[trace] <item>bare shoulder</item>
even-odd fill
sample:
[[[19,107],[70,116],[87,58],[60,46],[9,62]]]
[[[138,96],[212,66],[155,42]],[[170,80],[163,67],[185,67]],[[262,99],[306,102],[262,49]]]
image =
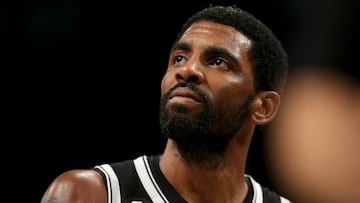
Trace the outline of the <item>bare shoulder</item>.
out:
[[[45,192],[41,200],[41,203],[71,203],[75,202],[80,203],[107,203],[107,197],[106,188],[101,175],[94,170],[74,169],[65,172],[56,177],[49,186]]]

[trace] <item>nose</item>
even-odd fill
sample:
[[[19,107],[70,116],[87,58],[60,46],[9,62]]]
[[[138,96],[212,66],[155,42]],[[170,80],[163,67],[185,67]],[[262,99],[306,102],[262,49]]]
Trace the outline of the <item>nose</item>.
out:
[[[182,81],[198,83],[199,84],[203,82],[204,78],[204,74],[202,66],[200,63],[201,62],[194,62],[188,61],[184,66],[180,68],[176,74],[176,78],[178,81],[182,80]]]

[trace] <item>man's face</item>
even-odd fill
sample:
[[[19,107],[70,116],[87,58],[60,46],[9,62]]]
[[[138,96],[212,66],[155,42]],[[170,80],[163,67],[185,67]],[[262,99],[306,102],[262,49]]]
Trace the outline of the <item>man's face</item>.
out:
[[[164,135],[174,140],[183,151],[206,151],[210,153],[222,153],[228,142],[237,132],[248,115],[249,107],[253,98],[253,77],[252,66],[247,57],[248,51],[251,45],[251,41],[241,33],[231,27],[211,22],[201,22],[196,23],[189,27],[171,51],[167,71],[163,78],[161,88],[160,119],[161,129]]]

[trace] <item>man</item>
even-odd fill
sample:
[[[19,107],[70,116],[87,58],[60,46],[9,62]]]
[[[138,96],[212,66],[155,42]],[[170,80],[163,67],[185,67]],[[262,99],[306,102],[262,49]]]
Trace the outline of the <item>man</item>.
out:
[[[287,199],[262,186],[245,172],[246,159],[253,134],[256,127],[269,123],[276,115],[280,102],[280,93],[284,85],[288,67],[287,56],[281,44],[271,30],[250,14],[236,7],[211,6],[200,11],[188,19],[171,48],[167,70],[161,82],[160,123],[161,132],[169,139],[162,155],[143,156],[127,161],[99,165],[89,170],[71,170],[63,173],[52,182],[42,198],[41,203],[59,202],[128,203],[152,202],[159,203],[190,203],[288,202]]]

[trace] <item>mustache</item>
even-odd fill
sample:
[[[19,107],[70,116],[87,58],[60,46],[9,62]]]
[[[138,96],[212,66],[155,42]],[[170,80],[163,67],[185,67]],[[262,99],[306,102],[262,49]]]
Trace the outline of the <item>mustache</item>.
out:
[[[188,82],[179,82],[171,88],[163,95],[164,99],[168,100],[170,96],[171,93],[176,89],[180,87],[186,87],[190,89],[200,96],[203,101],[207,103],[210,99],[210,98],[207,93],[202,90],[196,85],[194,83]]]

